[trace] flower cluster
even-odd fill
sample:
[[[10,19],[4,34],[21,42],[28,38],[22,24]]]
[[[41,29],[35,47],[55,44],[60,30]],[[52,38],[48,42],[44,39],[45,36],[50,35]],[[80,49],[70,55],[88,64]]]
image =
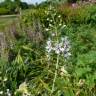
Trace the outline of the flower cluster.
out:
[[[60,43],[58,40],[58,42],[54,42],[49,38],[47,42],[46,50],[48,54],[48,57],[53,50],[56,54],[63,54],[66,60],[67,59],[71,56],[70,50],[71,46],[70,48],[70,43],[67,36],[63,37],[60,39]]]
[[[9,89],[7,89],[5,93],[2,91],[0,91],[0,96],[6,94],[6,96],[12,96]]]
[[[12,96],[9,89],[7,89],[7,93],[6,91],[7,96]]]
[[[49,30],[54,29],[54,25],[55,26],[61,27],[63,23],[62,19],[60,18],[62,18],[61,14],[58,13],[56,9],[52,6],[50,4],[50,8],[49,6],[48,10],[45,11],[46,17],[47,26],[45,23],[45,31],[51,31]]]

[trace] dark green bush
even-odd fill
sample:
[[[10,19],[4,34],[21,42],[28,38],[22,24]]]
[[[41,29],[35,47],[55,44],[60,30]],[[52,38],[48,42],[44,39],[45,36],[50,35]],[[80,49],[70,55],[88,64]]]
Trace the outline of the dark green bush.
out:
[[[10,10],[6,8],[0,8],[0,15],[4,15],[9,14]]]

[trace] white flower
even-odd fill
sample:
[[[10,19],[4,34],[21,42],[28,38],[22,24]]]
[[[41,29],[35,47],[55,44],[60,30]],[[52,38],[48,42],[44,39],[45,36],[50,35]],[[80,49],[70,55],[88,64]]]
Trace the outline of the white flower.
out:
[[[11,96],[11,93],[7,93],[7,96]]]
[[[65,44],[63,45],[69,45],[70,43],[67,36],[63,37],[61,37],[61,42]]]
[[[64,48],[62,47],[60,48],[61,52],[64,52]]]
[[[47,28],[44,30],[49,31],[49,29]]]
[[[50,60],[50,56],[49,52],[46,56],[48,59],[49,60]]]
[[[69,59],[70,55],[71,57],[70,48],[71,48],[70,43],[67,36],[63,37],[62,37],[60,42],[57,42],[53,44],[50,38],[49,39],[47,42],[46,51],[49,53],[52,51],[53,51],[57,54],[63,54],[65,58],[66,59],[64,60]],[[49,57],[49,54],[48,55],[47,57]],[[53,36],[55,35],[54,33]]]
[[[65,58],[69,58],[71,56],[70,49],[71,48],[70,43],[67,36],[64,37],[63,38],[62,36],[61,41],[63,45],[64,46],[60,49],[64,55]]]
[[[55,33],[52,33],[52,36],[55,36]]]
[[[50,27],[52,27],[52,24],[49,24]]]
[[[66,27],[66,25],[64,25],[63,24],[62,29]]]
[[[63,25],[61,24],[60,22],[59,26]]]
[[[10,90],[8,88],[7,91],[7,96],[11,96]]]
[[[7,77],[5,77],[3,81],[7,81]]]
[[[49,37],[49,41],[48,39],[46,49],[48,53],[50,53],[52,49],[51,39]]]
[[[47,21],[49,21],[49,18],[47,18]]]
[[[63,27],[66,27],[66,25],[63,25]]]
[[[0,91],[0,95],[4,94],[3,93],[3,91]]]
[[[7,92],[9,92],[9,89],[7,89]]]
[[[60,16],[59,14],[58,18],[62,17]]]
[[[50,20],[50,22],[53,22],[53,20]]]
[[[66,52],[69,52],[70,51],[70,47],[69,46],[66,48]]]
[[[55,53],[58,54],[60,54],[60,51],[58,47],[56,50],[55,48]]]
[[[50,53],[52,49],[51,46],[47,46],[46,48],[48,53]]]
[[[56,54],[60,54],[61,50],[60,52],[61,44],[57,43],[58,44],[55,44],[54,50]]]
[[[71,55],[71,53],[67,52],[69,53],[64,54],[65,59],[66,58],[69,58]]]

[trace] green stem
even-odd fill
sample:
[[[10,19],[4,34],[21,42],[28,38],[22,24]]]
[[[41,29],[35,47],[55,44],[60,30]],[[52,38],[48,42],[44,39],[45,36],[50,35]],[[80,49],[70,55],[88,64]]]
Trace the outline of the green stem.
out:
[[[55,83],[57,76],[57,72],[59,61],[59,55],[57,55],[57,57],[56,68],[54,77],[52,86],[51,95],[52,95],[54,91]]]

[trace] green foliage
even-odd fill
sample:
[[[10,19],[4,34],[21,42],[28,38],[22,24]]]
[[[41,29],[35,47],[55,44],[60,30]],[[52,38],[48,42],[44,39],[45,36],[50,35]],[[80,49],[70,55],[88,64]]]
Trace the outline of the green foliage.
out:
[[[79,8],[75,9],[71,9],[71,7],[68,7],[63,10],[58,12],[59,8],[50,6],[51,7],[42,9],[42,7],[33,9],[26,12],[23,15],[20,19],[20,28],[21,26],[20,37],[16,40],[14,41],[14,45],[9,45],[11,46],[9,50],[12,54],[13,55],[9,56],[9,61],[0,60],[0,92],[4,91],[2,96],[6,95],[8,90],[7,89],[11,90],[10,91],[9,93],[13,96],[20,96],[24,95],[25,92],[28,95],[33,96],[95,96],[96,92],[96,38],[96,34],[95,17],[96,9],[95,5],[87,5],[85,6],[79,6]],[[70,50],[71,54],[72,54],[70,58],[66,59],[61,52],[58,56],[58,53],[54,52],[55,49],[52,47],[52,50],[50,54],[46,51],[46,42],[50,37],[52,41],[52,46],[59,43],[60,43],[60,38],[65,37],[63,36],[68,36],[71,46]],[[53,34],[54,36],[51,35]]]
[[[5,8],[0,8],[0,15],[4,15],[9,13],[9,10]]]
[[[95,17],[96,13],[96,8],[95,4],[92,5],[90,4],[86,5],[80,5],[82,6],[78,5],[74,5],[77,6],[73,8],[72,6],[67,6],[69,5],[65,6],[67,5],[63,6],[63,4],[60,8],[61,13],[62,12],[61,14],[63,15],[63,20],[68,23],[79,23],[77,24],[85,23],[90,24],[91,22],[94,23],[96,22],[95,19],[96,21]]]
[[[28,7],[28,4],[20,1],[21,0],[17,1],[19,0],[14,1],[16,0],[12,1],[10,0],[6,0],[0,3],[0,15],[2,15],[15,14],[16,13],[16,9],[20,8],[25,9],[29,8]]]

